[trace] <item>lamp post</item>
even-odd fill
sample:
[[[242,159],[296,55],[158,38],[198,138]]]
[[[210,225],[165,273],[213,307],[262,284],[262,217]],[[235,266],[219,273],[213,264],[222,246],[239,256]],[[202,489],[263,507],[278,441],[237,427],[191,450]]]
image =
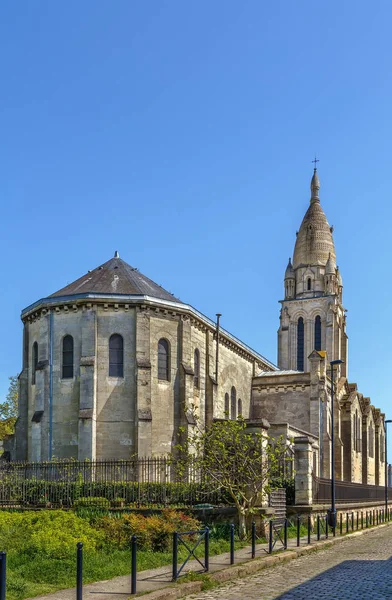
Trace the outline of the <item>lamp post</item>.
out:
[[[331,370],[331,436],[331,442],[332,446],[331,451],[331,507],[330,524],[335,531],[336,525],[336,518],[335,485],[335,453],[334,430],[334,366],[341,364],[345,361],[338,359],[330,362]]]
[[[387,424],[392,423],[392,420],[385,420],[384,422],[385,434],[385,458],[384,456],[385,464],[385,518],[387,518],[388,512],[388,470],[387,449]]]

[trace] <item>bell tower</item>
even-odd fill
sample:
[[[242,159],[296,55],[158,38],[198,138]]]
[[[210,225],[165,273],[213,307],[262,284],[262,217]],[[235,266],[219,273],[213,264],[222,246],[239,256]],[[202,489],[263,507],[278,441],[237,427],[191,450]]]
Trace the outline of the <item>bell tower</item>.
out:
[[[280,326],[278,332],[278,364],[280,369],[289,370],[309,371],[310,367],[308,357],[313,350],[326,350],[328,362],[341,358],[344,362],[339,373],[347,378],[347,369],[348,347],[346,331],[346,316],[342,301],[343,284],[339,270],[336,264],[336,256],[333,238],[333,229],[329,224],[320,203],[319,195],[320,183],[316,167],[311,180],[311,193],[310,204],[304,217],[297,235],[292,263],[290,258],[284,276],[285,297],[281,302]]]

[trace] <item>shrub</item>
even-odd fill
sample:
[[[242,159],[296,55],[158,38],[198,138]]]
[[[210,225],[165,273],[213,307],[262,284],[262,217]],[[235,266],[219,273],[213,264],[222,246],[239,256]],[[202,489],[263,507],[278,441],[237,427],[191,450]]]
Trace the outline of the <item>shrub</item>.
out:
[[[92,496],[90,497],[82,497],[75,501],[73,505],[76,508],[84,507],[93,508],[109,509],[110,505],[110,502],[106,497]]]
[[[37,512],[12,513],[0,512],[0,546],[5,552],[17,547],[21,551],[32,556],[38,553],[48,557],[62,559],[75,554],[77,542],[82,542],[87,551],[97,549],[103,546],[105,542],[104,534],[91,526],[85,519],[80,518],[72,512],[52,511],[41,511]]]
[[[146,517],[140,514],[135,513],[125,514],[119,517],[107,516],[97,520],[96,525],[100,530],[104,532],[107,543],[113,544],[122,549],[129,547],[132,535],[136,535],[139,548],[144,550],[165,551],[171,547],[172,539],[172,535],[174,531],[195,531],[201,528],[200,522],[196,519],[181,512],[168,509],[159,514]]]

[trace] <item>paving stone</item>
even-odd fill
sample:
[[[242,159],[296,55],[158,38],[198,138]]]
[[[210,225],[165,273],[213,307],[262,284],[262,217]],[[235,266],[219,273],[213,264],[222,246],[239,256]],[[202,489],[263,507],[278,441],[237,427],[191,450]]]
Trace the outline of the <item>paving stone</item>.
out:
[[[392,537],[390,528],[386,527],[368,533],[353,539],[347,539],[336,545],[311,554],[302,556],[293,561],[270,568],[265,569],[259,573],[223,585],[207,592],[203,592],[188,596],[188,600],[331,600],[392,600]]]

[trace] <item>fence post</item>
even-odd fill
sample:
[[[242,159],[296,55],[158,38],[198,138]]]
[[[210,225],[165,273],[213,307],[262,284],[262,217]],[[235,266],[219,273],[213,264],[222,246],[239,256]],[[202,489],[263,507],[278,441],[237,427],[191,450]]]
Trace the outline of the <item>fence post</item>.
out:
[[[352,531],[354,531],[354,512],[352,512],[351,520],[352,522]]]
[[[340,535],[344,534],[343,533],[343,527],[342,512],[340,514]]]
[[[357,531],[359,528],[359,513],[357,510],[357,514],[356,525]]]
[[[234,538],[235,528],[234,524],[231,524],[230,527],[230,564],[234,564]]]
[[[363,517],[363,511],[361,511],[361,528],[363,531],[363,522],[364,524]]]
[[[205,529],[205,571],[208,572],[209,570],[209,529],[207,526]]]
[[[366,528],[368,528],[368,511],[366,511]]]
[[[173,563],[172,568],[173,566],[172,575],[172,580],[175,581],[177,580],[177,569],[178,549],[178,532],[174,532],[173,535]]]
[[[312,516],[308,515],[308,545],[310,545],[311,541],[311,517]]]
[[[6,600],[6,553],[4,552],[0,552],[0,600]]]
[[[136,585],[137,565],[136,561],[137,553],[137,539],[136,535],[133,535],[131,539],[131,593],[132,595],[136,594]]]
[[[300,520],[300,516],[297,516],[297,547],[301,546],[300,545],[300,528],[301,524]]]
[[[256,540],[256,525],[254,521],[252,521],[251,532],[251,557],[252,559],[255,558],[256,548],[255,550]]]
[[[274,521],[270,520],[269,525],[269,554],[272,554],[273,544],[273,522]]]
[[[320,517],[321,516],[317,515],[317,539],[319,542],[320,538]]]
[[[346,513],[346,534],[348,533],[349,529],[349,524],[348,513]]]
[[[78,541],[77,546],[77,559],[76,582],[76,600],[82,600],[83,592],[83,543]]]
[[[284,547],[285,551],[287,549],[288,531],[288,521],[286,517],[284,524]]]
[[[328,538],[329,532],[328,530],[329,526],[328,519],[328,515],[326,515],[325,520],[325,536],[327,540]]]

